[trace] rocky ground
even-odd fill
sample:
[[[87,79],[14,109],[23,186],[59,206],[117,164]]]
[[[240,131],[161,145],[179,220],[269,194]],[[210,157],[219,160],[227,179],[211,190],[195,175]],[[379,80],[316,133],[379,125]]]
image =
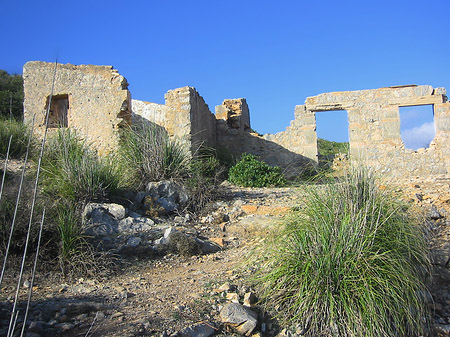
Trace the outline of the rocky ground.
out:
[[[35,280],[30,318],[31,324],[26,335],[31,337],[56,336],[176,336],[231,336],[240,334],[229,323],[245,323],[239,325],[240,333],[264,336],[294,336],[297,332],[284,330],[268,317],[255,303],[254,294],[246,281],[252,275],[252,266],[246,263],[248,253],[270,228],[279,224],[283,216],[302,199],[302,188],[254,189],[240,189],[225,184],[221,188],[221,197],[211,208],[208,215],[203,217],[167,217],[146,225],[160,228],[157,235],[163,239],[167,231],[184,233],[199,240],[194,243],[201,250],[193,256],[181,256],[166,250],[164,254],[145,254],[159,248],[145,244],[151,240],[134,232],[123,238],[122,248],[126,250],[128,246],[145,247],[139,256],[128,255],[121,271],[107,278],[79,278],[70,282],[60,279],[50,273],[41,272]],[[433,306],[436,325],[436,335],[450,336],[450,274],[449,269],[450,245],[450,188],[450,177],[437,177],[428,180],[411,178],[397,184],[395,190],[404,198],[412,202],[425,212],[429,230],[435,272],[433,286],[434,302]],[[8,276],[0,294],[0,335],[5,335],[15,289],[13,274]],[[28,284],[26,280],[20,292],[22,301],[26,298]],[[215,252],[202,251],[202,243],[215,247]],[[115,225],[127,223],[125,214]],[[380,188],[391,188],[393,184],[386,182]],[[19,315],[18,326],[22,324]],[[23,301],[20,308],[23,313]]]

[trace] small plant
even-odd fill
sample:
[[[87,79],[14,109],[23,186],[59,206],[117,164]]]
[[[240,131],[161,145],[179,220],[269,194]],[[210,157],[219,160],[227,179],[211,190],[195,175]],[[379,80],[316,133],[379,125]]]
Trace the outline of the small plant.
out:
[[[0,242],[2,246],[2,251],[6,247],[6,243],[8,240],[9,233],[14,211],[14,205],[8,198],[4,197],[0,200]]]
[[[407,213],[405,206],[385,192],[378,190],[371,174],[360,169],[348,174],[339,181],[325,186],[321,189],[310,189],[305,203],[287,223],[284,229],[275,233],[273,238],[262,249],[259,256],[260,268],[256,278],[262,300],[268,308],[272,308],[283,322],[303,326],[305,336],[418,336],[426,334],[430,317],[426,300],[427,292],[424,280],[430,269],[426,245],[422,229]]]
[[[131,127],[123,129],[122,133],[119,156],[125,174],[125,178],[129,185],[138,189],[144,187],[148,182],[172,179],[177,180],[185,176],[189,165],[189,154],[186,148],[181,143],[174,139],[169,138],[165,130],[154,124],[144,125],[131,128]]]
[[[263,162],[258,160],[254,155],[248,154],[243,154],[240,160],[237,164],[230,168],[229,173],[229,180],[231,183],[245,187],[260,187],[283,186],[287,183],[279,167],[272,167]]]
[[[113,195],[120,189],[121,183],[120,177],[117,166],[113,164],[110,158],[99,158],[96,153],[87,146],[84,141],[77,137],[76,133],[72,130],[68,130],[60,129],[56,135],[48,141],[47,148],[42,161],[42,179],[44,192],[48,195],[52,195],[63,199],[67,199],[76,202],[98,200],[103,200]]]
[[[84,245],[87,243],[82,233],[79,213],[74,206],[68,205],[61,203],[57,208],[56,212],[57,216],[57,220],[56,222],[61,245],[59,256],[62,264],[69,260],[74,256],[80,254]]]
[[[82,275],[88,275],[91,277],[100,277],[109,274],[115,266],[115,257],[107,252],[97,252],[88,240],[90,238],[84,234],[81,222],[79,209],[74,205],[60,200],[53,209],[53,217],[52,221],[56,227],[58,236],[53,240],[59,242],[57,250],[59,265],[62,272],[66,277],[70,277]]]
[[[176,232],[171,235],[169,243],[167,247],[167,251],[174,254],[178,254],[182,256],[187,256],[185,257],[197,255],[201,252],[199,243],[192,237],[186,234],[180,232]]]
[[[188,205],[187,204],[188,209],[195,212],[200,210],[210,202],[214,200],[217,186],[222,181],[224,169],[217,158],[211,155],[204,155],[191,160],[189,174],[184,183],[188,191],[189,196]]]
[[[8,147],[10,136],[12,136],[10,149],[9,156],[11,158],[19,158],[26,153],[29,136],[29,131],[27,127],[20,121],[13,119],[0,118],[0,157],[5,157]]]

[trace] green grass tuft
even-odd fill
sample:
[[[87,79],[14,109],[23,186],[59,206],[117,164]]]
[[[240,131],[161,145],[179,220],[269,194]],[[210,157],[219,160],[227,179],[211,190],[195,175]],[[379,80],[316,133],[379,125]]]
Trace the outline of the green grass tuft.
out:
[[[185,176],[188,170],[190,157],[186,147],[178,141],[169,137],[165,130],[156,125],[144,125],[135,127],[123,129],[119,153],[119,157],[127,184],[138,189],[142,188],[149,182],[169,179],[178,180]]]
[[[53,137],[49,139],[46,150],[42,162],[42,179],[43,189],[46,194],[58,198],[66,199],[76,202],[99,200],[104,200],[117,193],[121,186],[121,179],[118,168],[110,158],[101,158],[87,146],[85,142],[79,138],[73,130],[67,129],[60,129]]]
[[[12,136],[11,145],[9,155],[10,158],[20,158],[26,153],[29,136],[29,131],[27,126],[20,121],[13,119],[0,118],[0,157],[5,159],[6,155],[9,141],[11,134]]]
[[[269,311],[275,312],[282,321],[293,324],[301,324],[305,330],[305,336],[417,336],[426,334],[429,321],[429,313],[426,301],[427,291],[424,280],[430,268],[425,239],[420,227],[407,213],[405,206],[388,194],[377,189],[373,176],[365,170],[356,169],[335,183],[310,190],[304,204],[290,219],[283,230],[277,232],[261,250],[259,274],[256,278],[262,300]]]

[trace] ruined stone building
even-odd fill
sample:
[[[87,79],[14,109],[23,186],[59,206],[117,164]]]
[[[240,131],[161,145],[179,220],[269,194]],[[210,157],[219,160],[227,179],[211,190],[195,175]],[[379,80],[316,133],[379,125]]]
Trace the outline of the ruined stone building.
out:
[[[81,65],[77,66],[69,64],[58,64],[56,71],[48,124],[50,133],[58,127],[71,127],[85,137],[87,141],[98,149],[100,153],[107,153],[118,147],[118,131],[121,125],[131,123],[131,98],[126,79],[110,66]],[[42,136],[45,128],[45,118],[52,90],[53,78],[55,67],[54,63],[32,61],[25,64],[23,71],[25,99],[24,104],[24,121],[29,122],[35,117],[35,131]]]
[[[395,176],[407,174],[416,175],[446,174],[450,173],[450,106],[444,88],[433,88],[427,85],[414,85],[365,90],[327,93],[307,98],[304,105],[295,106],[295,118],[285,131],[272,135],[259,135],[251,130],[249,109],[245,98],[227,99],[212,112],[196,89],[188,86],[171,90],[166,93],[164,105],[131,99],[126,79],[110,66],[76,65],[65,64],[57,66],[54,93],[50,109],[49,128],[73,127],[102,153],[112,151],[117,147],[119,127],[126,124],[152,123],[164,128],[170,136],[176,137],[186,143],[194,153],[200,144],[225,149],[237,156],[245,152],[255,154],[271,165],[279,165],[292,175],[309,163],[317,163],[317,141],[315,113],[320,111],[343,110],[348,111],[349,127],[350,154],[353,159],[363,162],[381,172]],[[34,61],[24,65],[24,86],[25,90],[24,117],[27,122],[35,115],[38,134],[43,132],[45,112],[49,104],[54,68],[54,64]],[[428,148],[415,151],[406,149],[400,137],[399,106],[433,105],[436,135]]]

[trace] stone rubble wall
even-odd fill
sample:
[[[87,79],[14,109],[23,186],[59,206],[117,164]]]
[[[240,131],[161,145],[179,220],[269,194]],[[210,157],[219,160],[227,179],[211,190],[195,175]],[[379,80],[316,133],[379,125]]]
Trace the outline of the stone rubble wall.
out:
[[[131,123],[131,98],[126,79],[110,66],[57,64],[53,95],[68,95],[69,101],[69,109],[67,115],[67,126],[74,129],[102,154],[108,153],[117,149],[119,138],[118,131],[121,126]],[[24,103],[24,121],[30,124],[35,114],[35,131],[37,135],[42,137],[45,129],[45,120],[47,100],[51,93],[55,63],[32,61],[25,64],[23,70],[25,98]],[[50,128],[49,133],[55,132],[58,128]]]
[[[215,118],[209,109],[203,98],[199,95],[195,88],[186,86],[168,91],[165,96],[165,104],[168,108],[167,117],[165,127],[170,136],[174,136],[188,144],[192,153],[195,153],[201,145],[214,147],[216,145]]]
[[[160,104],[148,102],[132,99],[132,118],[131,116],[132,125],[134,125],[147,121],[161,126],[166,127],[168,108],[167,106]]]
[[[168,91],[165,96],[165,105],[135,100],[132,101],[133,118],[132,119],[133,124],[149,122],[154,123],[164,128],[171,137],[175,137],[187,145],[192,153],[195,153],[201,145],[213,147],[216,145],[215,118],[209,109],[203,98],[199,95],[195,88],[186,86]]]
[[[215,116],[217,120],[225,120],[229,128],[233,129],[237,129],[241,131],[250,131],[250,118],[249,109],[245,98],[241,98],[237,99],[225,99],[222,104],[215,107]]]
[[[279,142],[289,146],[289,141],[295,133],[295,138],[299,138],[300,147],[304,147],[304,154],[312,159],[316,160],[317,151],[313,149],[317,140],[315,118],[315,113],[320,111],[344,110],[348,111],[349,125],[350,154],[352,159],[364,163],[378,171],[389,175],[402,176],[406,174],[423,176],[439,174],[448,174],[450,170],[450,104],[447,100],[445,88],[433,88],[428,85],[411,85],[367,90],[326,93],[306,98],[305,105],[296,107],[296,118],[285,132],[276,135]],[[434,105],[434,115],[436,130],[436,135],[428,148],[416,150],[406,149],[401,139],[399,110],[399,106],[430,105]]]
[[[360,161],[380,172],[393,177],[406,175],[425,176],[450,173],[450,104],[447,99],[445,88],[434,88],[428,85],[412,85],[366,90],[325,93],[307,98],[304,104],[295,106],[295,118],[285,131],[274,134],[259,135],[251,130],[249,109],[245,99],[228,99],[215,108],[216,115],[212,114],[204,100],[194,88],[188,86],[171,90],[165,94],[165,105],[135,100],[131,101],[127,80],[110,66],[103,66],[62,64],[57,67],[54,95],[68,98],[67,126],[75,129],[102,153],[108,153],[117,148],[119,137],[118,132],[120,127],[126,124],[153,123],[165,129],[170,136],[178,138],[187,145],[193,155],[201,145],[226,149],[237,158],[244,152],[255,154],[271,165],[281,166],[289,176],[293,176],[304,169],[306,164],[317,164],[316,111],[344,110],[348,111],[350,151],[352,160]],[[43,135],[47,100],[51,91],[54,63],[32,61],[24,65],[24,88],[25,92],[24,115],[25,122],[30,122],[36,113],[36,133]],[[433,105],[436,135],[428,148],[415,151],[406,149],[401,139],[399,106]],[[50,133],[57,129],[51,128]]]
[[[294,138],[293,134],[286,138],[286,143],[279,141],[276,135],[260,135],[254,132],[250,127],[250,118],[248,106],[245,99],[226,99],[222,105],[216,106],[216,120],[217,143],[219,148],[225,149],[232,154],[235,158],[239,158],[242,153],[250,153],[257,156],[268,164],[274,166],[280,166],[288,177],[296,176],[311,160],[304,155],[302,148],[294,146],[294,142],[302,140]]]

